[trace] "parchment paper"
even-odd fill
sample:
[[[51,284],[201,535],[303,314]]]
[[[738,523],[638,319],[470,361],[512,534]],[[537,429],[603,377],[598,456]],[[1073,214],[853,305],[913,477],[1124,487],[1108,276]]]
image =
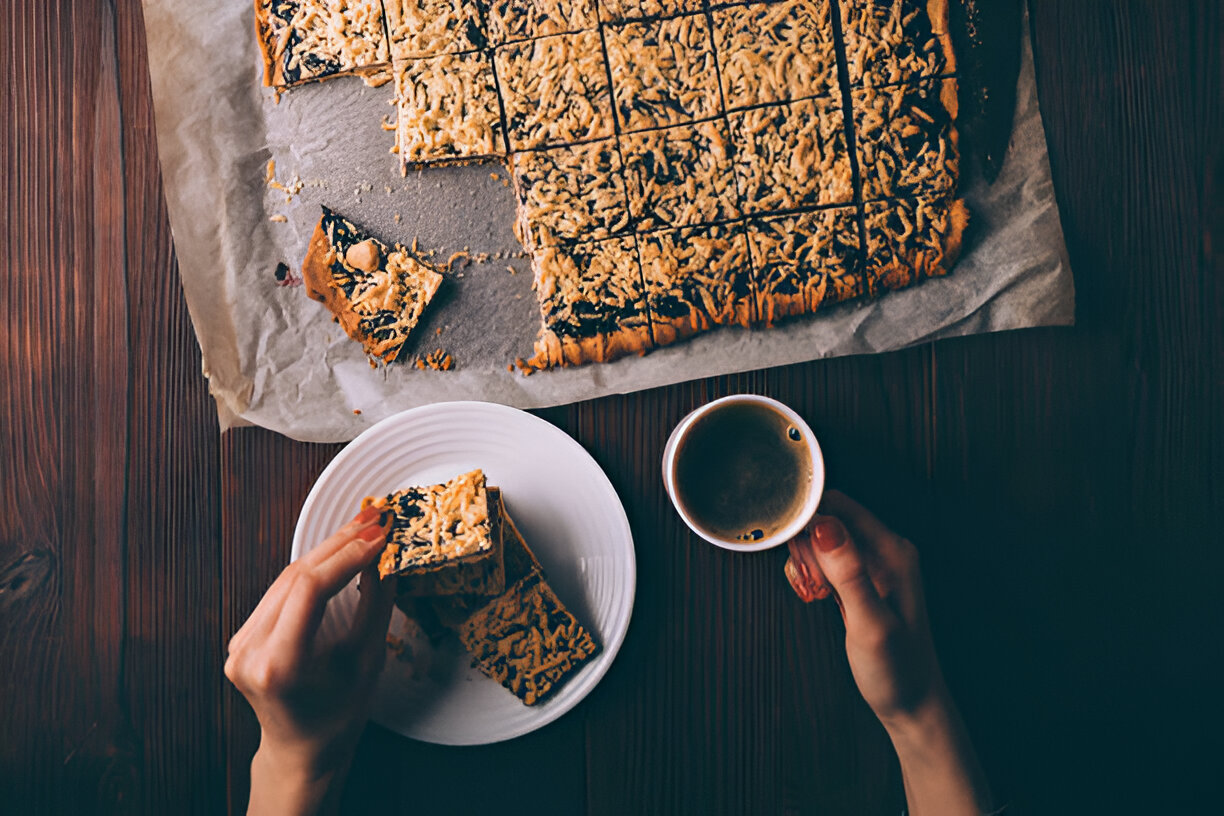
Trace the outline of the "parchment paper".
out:
[[[251,422],[305,441],[348,441],[377,420],[412,406],[453,399],[483,399],[525,408],[547,406],[710,376],[831,356],[889,351],[938,338],[1043,325],[1070,325],[1074,314],[1073,284],[1052,186],[1026,24],[1014,130],[1004,169],[993,187],[970,174],[961,181],[973,218],[963,257],[952,274],[868,303],[846,305],[769,330],[722,329],[639,358],[523,376],[506,370],[516,356],[528,357],[540,322],[527,259],[512,233],[514,199],[506,170],[498,164],[414,171],[402,178],[382,121],[393,114],[391,84],[372,89],[356,78],[339,78],[291,90],[276,104],[271,90],[263,88],[250,0],[144,0],[159,150],[172,229],[185,293],[223,429]],[[464,248],[487,261],[456,265],[404,356],[445,348],[457,362],[451,371],[418,370],[405,365],[371,368],[359,345],[346,337],[322,305],[307,298],[301,286],[278,284],[274,272],[282,261],[297,275],[323,203],[387,242],[413,243],[441,263]],[[268,159],[280,184],[303,187],[291,197],[264,184]]]

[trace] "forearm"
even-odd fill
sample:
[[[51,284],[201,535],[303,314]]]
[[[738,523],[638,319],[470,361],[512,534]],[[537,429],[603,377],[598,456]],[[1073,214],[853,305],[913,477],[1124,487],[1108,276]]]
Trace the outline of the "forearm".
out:
[[[350,763],[345,762],[334,768],[324,770],[304,768],[261,746],[252,760],[250,794],[247,816],[264,816],[271,813],[280,816],[315,816],[337,812],[341,793]]]
[[[940,694],[912,718],[887,728],[899,758],[905,790],[909,816],[979,816],[990,812],[993,806],[988,784],[969,739],[963,722],[951,699],[945,694]]]

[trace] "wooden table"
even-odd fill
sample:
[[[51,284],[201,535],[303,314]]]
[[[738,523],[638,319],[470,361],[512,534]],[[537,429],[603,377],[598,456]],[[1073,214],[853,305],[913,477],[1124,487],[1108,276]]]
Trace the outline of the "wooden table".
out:
[[[635,533],[640,581],[630,636],[606,679],[579,708],[553,725],[513,743],[468,749],[435,748],[370,728],[347,794],[352,812],[615,814],[897,814],[903,805],[897,768],[885,736],[855,692],[844,658],[840,617],[827,603],[803,607],[783,584],[781,552],[735,557],[693,540],[669,509],[656,472],[665,434],[686,411],[715,396],[750,390],[784,399],[807,417],[826,445],[833,483],[858,496],[920,544],[938,648],[998,792],[1034,813],[1196,813],[1218,806],[1220,590],[1224,465],[1224,345],[1222,288],[1221,3],[1032,1],[1038,82],[1058,196],[1078,289],[1078,327],[963,338],[886,355],[833,360],[699,382],[540,412],[590,449],[622,495]],[[180,288],[159,177],[140,3],[135,0],[10,0],[0,6],[0,145],[8,271],[0,285],[0,700],[0,813],[215,813],[242,808],[257,731],[251,711],[221,677],[224,644],[286,561],[296,512],[310,484],[338,447],[298,444],[259,429],[220,434]]]

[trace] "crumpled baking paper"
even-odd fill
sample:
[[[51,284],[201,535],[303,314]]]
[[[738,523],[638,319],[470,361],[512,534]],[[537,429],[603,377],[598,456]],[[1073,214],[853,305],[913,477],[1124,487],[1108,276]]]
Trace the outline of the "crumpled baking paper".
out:
[[[262,83],[251,3],[246,0],[144,0],[159,150],[168,206],[184,290],[223,428],[254,423],[303,441],[344,442],[387,415],[415,406],[453,399],[489,400],[524,408],[548,406],[721,374],[840,355],[883,352],[951,336],[1074,322],[1074,288],[1054,194],[1026,29],[1013,135],[1002,174],[989,186],[963,162],[962,192],[973,214],[965,252],[952,274],[871,302],[844,305],[768,330],[721,329],[641,357],[525,376],[506,370],[514,357],[529,357],[540,320],[527,259],[512,233],[515,204],[507,170],[496,164],[414,171],[402,178],[384,122],[393,118],[391,83],[374,89],[358,78],[338,78],[290,90],[279,100]],[[308,299],[296,278],[322,204],[332,208],[385,241],[412,244],[452,271],[403,356],[445,349],[455,358],[454,370],[438,371],[399,364],[372,368],[358,344],[347,338],[322,305]],[[274,179],[285,191],[265,183],[269,159],[275,162]],[[291,272],[285,281],[276,280],[282,262]]]

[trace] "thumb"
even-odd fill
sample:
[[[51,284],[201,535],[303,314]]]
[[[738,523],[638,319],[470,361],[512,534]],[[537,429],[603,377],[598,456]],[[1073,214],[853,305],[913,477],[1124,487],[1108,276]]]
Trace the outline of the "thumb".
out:
[[[385,640],[394,603],[397,582],[394,578],[380,579],[376,565],[371,565],[362,572],[359,588],[360,595],[349,641],[357,648],[375,653],[385,650]]]
[[[842,605],[848,631],[865,626],[876,627],[887,627],[895,623],[895,615],[883,602],[871,578],[864,558],[841,521],[835,517],[817,516],[811,524],[811,549],[821,570],[831,585]]]

